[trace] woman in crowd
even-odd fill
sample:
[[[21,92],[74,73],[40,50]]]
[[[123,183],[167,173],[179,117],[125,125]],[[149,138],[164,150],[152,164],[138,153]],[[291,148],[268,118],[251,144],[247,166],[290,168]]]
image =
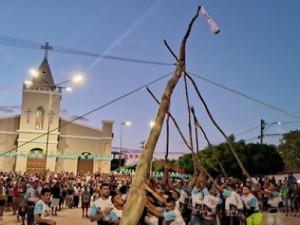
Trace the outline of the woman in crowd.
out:
[[[0,180],[0,221],[3,220],[3,215],[6,203],[6,191],[4,187],[2,182]]]

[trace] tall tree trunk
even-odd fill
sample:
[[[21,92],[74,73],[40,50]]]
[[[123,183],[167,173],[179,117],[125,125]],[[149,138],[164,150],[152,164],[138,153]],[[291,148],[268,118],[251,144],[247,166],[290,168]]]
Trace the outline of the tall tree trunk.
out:
[[[193,25],[199,14],[201,7],[198,7],[197,13],[192,19],[187,30],[183,39],[180,46],[179,55],[177,64],[176,69],[172,77],[168,82],[161,99],[160,105],[156,116],[154,125],[151,130],[148,138],[145,145],[141,158],[137,167],[135,176],[131,185],[129,193],[127,202],[124,209],[120,225],[137,225],[143,212],[146,201],[145,191],[143,189],[143,185],[145,181],[153,155],[154,151],[156,145],[161,132],[166,113],[167,113],[170,105],[170,99],[174,89],[183,73],[185,66],[185,55],[186,43],[191,31]]]

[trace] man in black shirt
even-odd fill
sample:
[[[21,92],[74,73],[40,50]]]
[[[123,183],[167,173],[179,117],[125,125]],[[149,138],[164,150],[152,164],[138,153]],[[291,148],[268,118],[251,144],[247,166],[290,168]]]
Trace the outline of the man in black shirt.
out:
[[[51,207],[52,215],[58,216],[57,215],[57,211],[59,206],[60,194],[60,188],[58,182],[56,182],[51,189],[52,198]]]

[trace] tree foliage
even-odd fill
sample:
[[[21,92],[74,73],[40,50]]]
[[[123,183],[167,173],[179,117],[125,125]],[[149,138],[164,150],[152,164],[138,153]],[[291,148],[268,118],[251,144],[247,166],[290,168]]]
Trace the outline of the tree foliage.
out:
[[[164,165],[166,164],[172,166],[176,166],[176,161],[175,159],[171,159],[170,161],[169,159],[167,163],[165,160],[153,161],[152,162],[152,171],[155,172],[163,172],[164,170]],[[170,171],[172,171],[172,168],[169,168]]]
[[[190,173],[192,174],[194,170],[193,163],[192,155],[190,154],[186,154],[181,156],[176,160],[175,165],[176,166],[185,170],[187,172],[185,173]]]
[[[248,172],[251,176],[260,175],[273,174],[279,172],[283,170],[284,166],[283,160],[277,149],[274,145],[258,144],[245,144],[245,141],[234,142],[234,139],[230,139],[235,150],[239,156],[244,166]],[[199,155],[201,163],[212,175],[217,175],[222,173],[219,163],[224,167],[225,171],[228,176],[241,177],[243,176],[242,172],[236,160],[228,147],[227,143],[221,143],[221,144],[207,148],[201,151]],[[184,169],[189,172],[193,171],[192,159],[191,154],[187,154],[182,156],[177,160],[176,165]]]
[[[288,133],[283,134],[283,136],[280,142],[279,149],[280,152],[286,164],[291,166],[296,169],[299,169],[300,167],[300,130],[293,130],[295,131],[291,131]]]
[[[155,172],[163,172],[164,171],[164,167],[160,164],[157,162],[152,162],[152,171]]]

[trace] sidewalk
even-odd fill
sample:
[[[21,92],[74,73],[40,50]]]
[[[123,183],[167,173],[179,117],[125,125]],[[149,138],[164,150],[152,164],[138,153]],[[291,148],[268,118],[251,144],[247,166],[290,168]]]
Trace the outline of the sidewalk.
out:
[[[58,225],[96,225],[96,221],[92,223],[88,218],[82,218],[82,212],[80,208],[75,208],[77,209],[62,209],[64,210],[58,212],[59,215],[57,217],[53,217],[56,221]],[[12,212],[5,212],[4,215],[4,220],[0,221],[0,225],[21,225],[21,221],[17,221],[16,216],[12,216]],[[282,216],[282,225],[300,225],[300,217],[285,217],[283,213]],[[264,221],[263,225],[268,225]]]
[[[51,217],[57,222],[57,225],[83,225],[88,224],[92,225],[97,223],[93,223],[87,218],[82,218],[82,213],[81,208],[77,208],[73,209],[64,209],[58,212],[58,216]],[[17,221],[16,216],[12,216],[12,213],[10,212],[5,212],[3,218],[5,219],[1,221],[0,220],[0,225],[21,225],[21,221]],[[26,225],[26,220],[25,223]]]

